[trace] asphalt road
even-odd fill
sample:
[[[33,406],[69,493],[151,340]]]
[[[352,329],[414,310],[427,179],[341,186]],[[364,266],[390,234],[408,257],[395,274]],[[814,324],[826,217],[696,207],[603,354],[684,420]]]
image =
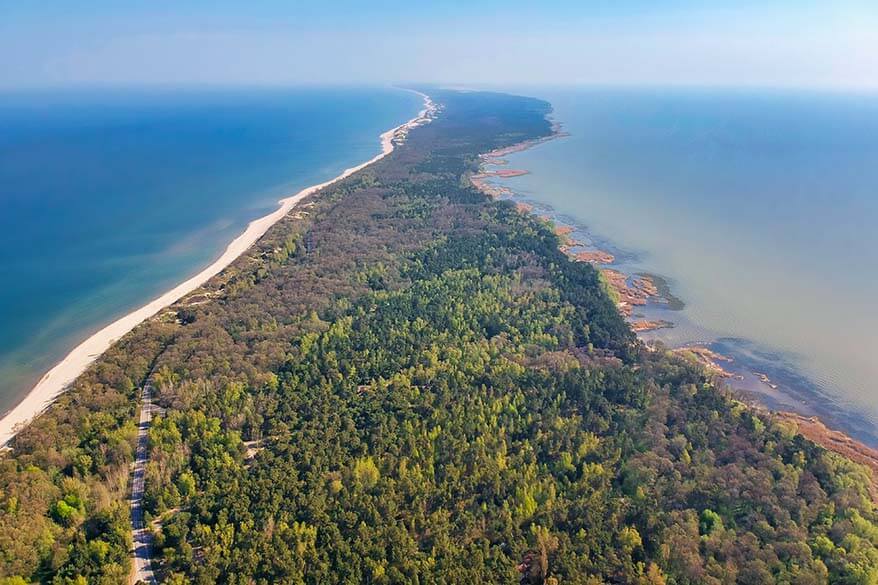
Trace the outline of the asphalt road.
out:
[[[146,528],[144,519],[143,498],[145,483],[145,468],[148,458],[148,432],[153,412],[152,396],[150,387],[147,383],[142,389],[141,398],[141,411],[138,429],[138,436],[130,500],[131,520],[133,536],[133,545],[132,558],[134,569],[131,579],[131,583],[142,583],[152,585],[157,583],[152,569],[151,554],[151,534]]]

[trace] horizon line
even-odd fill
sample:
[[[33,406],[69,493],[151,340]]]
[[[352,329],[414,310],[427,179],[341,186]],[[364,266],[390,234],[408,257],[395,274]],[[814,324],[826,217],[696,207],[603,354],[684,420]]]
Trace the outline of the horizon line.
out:
[[[214,82],[196,81],[133,81],[83,81],[5,85],[0,84],[0,93],[11,93],[54,90],[54,91],[97,89],[107,90],[142,89],[261,89],[310,88],[390,88],[403,89],[414,86],[453,90],[498,91],[513,91],[517,88],[581,89],[666,89],[689,90],[733,90],[794,91],[830,93],[878,93],[878,84],[770,84],[755,82],[725,82],[703,83],[675,81],[662,82],[650,81],[625,81],[603,82],[562,81],[546,82],[518,81],[489,82],[445,81],[293,81],[241,81],[237,82],[219,81]]]

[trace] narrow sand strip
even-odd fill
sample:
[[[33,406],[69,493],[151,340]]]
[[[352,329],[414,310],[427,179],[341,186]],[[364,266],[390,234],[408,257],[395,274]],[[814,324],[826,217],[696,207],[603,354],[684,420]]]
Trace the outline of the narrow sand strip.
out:
[[[380,135],[382,152],[370,160],[352,168],[347,169],[334,179],[306,188],[294,195],[280,200],[278,209],[270,214],[252,221],[243,233],[231,242],[220,257],[202,271],[140,308],[135,310],[100,330],[77,346],[60,362],[45,374],[22,401],[0,419],[0,446],[5,446],[15,433],[49,406],[90,364],[116,341],[144,321],[199,287],[226,267],[257,241],[270,227],[285,216],[303,199],[319,190],[345,178],[382,158],[394,150],[395,141],[404,139],[410,129],[429,122],[436,111],[435,105],[426,94],[415,92],[423,97],[425,108],[413,119]]]

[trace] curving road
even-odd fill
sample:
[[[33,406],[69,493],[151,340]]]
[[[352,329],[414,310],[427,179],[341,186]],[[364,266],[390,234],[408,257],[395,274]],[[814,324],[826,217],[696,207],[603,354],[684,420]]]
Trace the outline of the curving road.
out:
[[[132,553],[133,571],[131,582],[152,585],[157,583],[152,567],[151,556],[151,545],[152,535],[147,529],[144,519],[143,500],[145,481],[145,468],[148,458],[148,432],[153,412],[152,395],[151,389],[148,383],[143,386],[141,397],[141,410],[139,422],[137,443],[130,500],[131,520],[133,536],[133,549]]]

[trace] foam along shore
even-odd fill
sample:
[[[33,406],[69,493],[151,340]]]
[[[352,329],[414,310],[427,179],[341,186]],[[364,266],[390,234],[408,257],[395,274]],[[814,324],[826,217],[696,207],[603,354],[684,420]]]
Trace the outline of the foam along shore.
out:
[[[428,96],[420,92],[414,92],[423,97],[424,107],[415,118],[380,135],[381,152],[370,160],[346,170],[331,180],[305,188],[294,195],[280,200],[278,210],[250,222],[244,232],[230,243],[220,257],[200,272],[143,306],[129,313],[95,333],[78,345],[64,358],[43,376],[40,380],[20,402],[0,419],[0,446],[6,446],[15,434],[49,406],[59,395],[65,391],[85,369],[116,341],[141,323],[202,285],[229,265],[257,241],[273,225],[284,217],[306,197],[349,176],[388,155],[398,143],[404,140],[411,129],[430,122],[437,113],[437,107]]]

